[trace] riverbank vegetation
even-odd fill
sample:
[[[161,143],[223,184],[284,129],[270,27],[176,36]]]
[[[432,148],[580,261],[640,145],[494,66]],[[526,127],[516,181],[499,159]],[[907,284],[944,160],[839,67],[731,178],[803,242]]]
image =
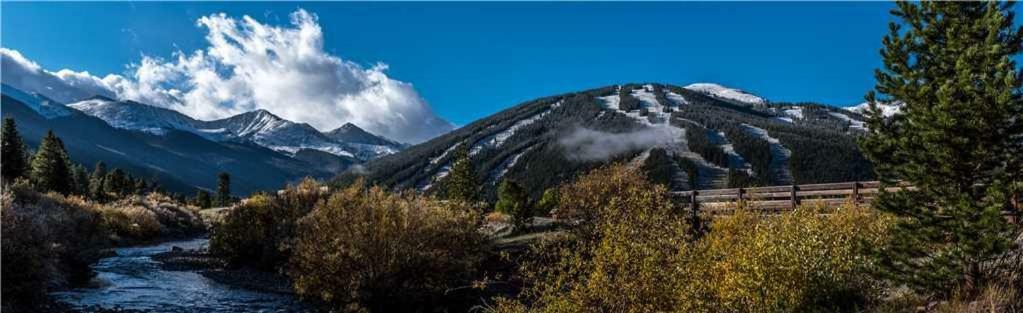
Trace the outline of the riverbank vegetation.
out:
[[[34,154],[25,149],[11,119],[5,119],[3,131],[3,185],[0,191],[0,219],[2,223],[2,312],[26,312],[54,310],[46,292],[87,283],[94,274],[89,266],[105,254],[108,248],[149,242],[163,238],[177,238],[201,233],[206,228],[196,214],[197,208],[185,205],[159,192],[159,187],[117,169],[108,173],[101,162],[91,176],[79,165],[72,164],[59,138],[51,131]]]
[[[204,231],[205,227],[196,214],[197,209],[177,203],[165,195],[154,193],[129,197],[106,203],[100,203],[75,195],[65,196],[54,192],[42,193],[16,185],[4,189],[0,197],[2,228],[3,311],[39,311],[39,305],[48,305],[46,292],[86,284],[94,274],[89,266],[107,253],[107,249],[117,246],[140,244],[168,238],[181,238],[198,234]]]

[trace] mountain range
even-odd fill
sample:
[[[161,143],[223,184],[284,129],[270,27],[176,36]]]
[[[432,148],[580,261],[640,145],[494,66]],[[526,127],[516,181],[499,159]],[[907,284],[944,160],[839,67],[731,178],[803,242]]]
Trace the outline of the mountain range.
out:
[[[427,193],[441,193],[457,148],[466,144],[487,198],[494,198],[497,184],[504,179],[516,180],[536,195],[587,170],[614,161],[633,163],[646,169],[651,178],[677,190],[799,183],[813,183],[871,179],[871,164],[859,153],[855,139],[867,130],[863,115],[867,104],[844,108],[815,103],[773,102],[745,91],[705,82],[683,86],[651,83],[617,85],[546,97],[525,102],[418,145],[410,146],[368,132],[351,123],[323,133],[307,124],[289,121],[262,109],[212,121],[197,120],[179,112],[133,101],[94,96],[66,104],[3,84],[3,115],[14,117],[28,144],[36,145],[46,130],[53,129],[62,139],[75,160],[86,165],[101,161],[158,179],[170,190],[186,192],[213,187],[216,171],[231,172],[238,194],[274,189],[305,176],[331,178],[343,183],[358,177],[395,189],[413,189]],[[898,111],[898,103],[880,106],[886,116]],[[358,170],[347,170],[360,163]]]
[[[535,99],[512,107],[421,144],[367,162],[356,171],[349,171],[337,178],[340,185],[361,176],[373,183],[396,189],[414,189],[428,193],[441,193],[457,148],[466,145],[487,199],[494,199],[499,181],[506,179],[517,181],[536,197],[546,189],[567,181],[585,171],[609,162],[628,162],[643,167],[652,179],[677,190],[799,183],[818,183],[872,179],[872,167],[857,149],[856,138],[866,131],[862,108],[845,109],[822,104],[772,102],[742,90],[706,83],[683,86],[649,83],[616,85]]]
[[[124,168],[146,178],[157,178],[169,191],[194,192],[195,188],[213,188],[216,172],[227,171],[234,177],[234,191],[243,194],[261,190],[274,190],[286,183],[307,176],[324,178],[332,176],[348,167],[382,155],[397,152],[407,145],[364,131],[354,124],[346,124],[324,134],[307,124],[289,121],[264,110],[253,111],[218,120],[206,121],[197,120],[176,111],[127,100],[118,100],[97,96],[66,104],[58,102],[38,93],[27,92],[3,83],[2,115],[15,118],[19,131],[30,146],[35,146],[47,130],[55,130],[76,162],[90,166],[100,160],[111,166]]]

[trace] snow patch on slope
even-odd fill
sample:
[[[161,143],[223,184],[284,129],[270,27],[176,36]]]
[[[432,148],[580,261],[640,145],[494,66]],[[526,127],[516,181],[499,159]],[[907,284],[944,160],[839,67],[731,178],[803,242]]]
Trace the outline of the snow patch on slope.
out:
[[[72,112],[62,104],[47,98],[38,94],[30,94],[19,89],[9,86],[6,84],[2,84],[2,94],[10,97],[23,103],[31,109],[47,119],[51,119],[64,116],[69,116]]]
[[[686,89],[706,94],[720,98],[733,100],[744,103],[755,104],[762,104],[767,103],[765,99],[759,97],[738,89],[730,88],[711,83],[696,83],[683,87]]]
[[[736,151],[733,144],[727,140],[727,138],[723,132],[717,131],[719,132],[708,132],[710,140],[717,145],[727,154],[729,161],[729,167],[737,170],[744,171],[751,176],[755,175],[751,165],[739,154]]]
[[[688,100],[687,100],[681,95],[671,91],[667,91],[664,96],[669,100],[673,102],[678,106],[687,105],[689,104]]]
[[[515,166],[521,157],[532,150],[534,147],[534,145],[519,152],[503,161],[497,168],[497,172],[493,179],[492,178],[492,183],[496,183],[498,181],[508,173],[511,168]]]
[[[769,168],[773,178],[777,180],[776,183],[781,184],[787,184],[793,181],[791,174],[788,168],[788,161],[791,156],[791,151],[782,145],[779,139],[770,136],[767,130],[744,123],[741,125],[748,133],[768,142],[770,146],[772,157]]]
[[[495,134],[486,137],[477,142],[472,148],[469,154],[471,155],[475,155],[484,149],[493,148],[498,148],[502,145],[519,130],[536,122],[548,115],[553,109],[559,107],[561,104],[561,100],[549,106],[551,107],[539,113],[522,120],[518,121],[504,130]]]
[[[895,102],[887,103],[877,103],[878,107],[881,111],[883,117],[889,117],[898,113],[902,111],[902,107],[906,104],[900,101]],[[865,102],[860,104],[843,108],[846,110],[863,115],[866,115],[869,108],[869,102]]]
[[[439,155],[433,158],[431,158],[430,163],[431,165],[439,163],[442,160],[449,154],[455,150],[456,148],[462,144],[462,142],[459,142],[455,144],[448,148]]]
[[[836,112],[827,112],[832,116],[840,119],[849,123],[850,123],[850,128],[864,130],[866,130],[865,122],[863,121],[856,120],[848,116],[848,115]]]
[[[803,107],[791,107],[793,108],[785,109],[783,112],[787,115],[792,117],[796,119],[804,119],[803,111]]]

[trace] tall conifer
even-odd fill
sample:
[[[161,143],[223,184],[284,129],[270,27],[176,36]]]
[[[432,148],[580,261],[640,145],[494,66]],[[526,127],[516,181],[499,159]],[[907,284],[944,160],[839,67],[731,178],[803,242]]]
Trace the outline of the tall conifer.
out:
[[[24,146],[22,139],[18,133],[15,122],[12,117],[4,118],[2,129],[2,133],[0,133],[0,160],[3,160],[0,164],[0,172],[2,172],[2,177],[4,181],[11,181],[16,178],[24,176],[28,170],[28,166]]]
[[[469,148],[464,144],[456,149],[450,173],[445,183],[445,191],[448,199],[470,202],[474,202],[480,200],[480,187],[477,176],[469,155]]]
[[[216,197],[216,201],[218,206],[225,206],[229,205],[233,202],[230,189],[230,176],[227,172],[222,172],[218,174],[218,184]]]
[[[39,191],[53,191],[64,194],[68,194],[72,189],[73,179],[67,156],[61,141],[52,131],[48,131],[41,143],[38,150],[33,159],[30,176],[33,184]]]
[[[879,177],[889,183],[899,179],[911,183],[917,189],[881,194],[874,204],[880,209],[894,213],[900,217],[893,242],[880,253],[884,276],[920,290],[945,294],[956,288],[976,289],[998,274],[985,264],[1012,249],[1015,230],[1000,213],[1010,207],[1011,185],[1018,182],[1023,171],[1019,166],[1020,149],[1023,126],[1019,76],[1013,57],[1023,50],[1021,32],[1013,26],[1012,3],[899,2],[892,13],[902,21],[890,23],[890,32],[884,39],[882,53],[884,67],[876,72],[877,88],[866,97],[872,103],[868,122],[869,134],[861,143],[864,152],[875,164]],[[876,103],[903,104],[902,112],[889,118],[883,117]]]

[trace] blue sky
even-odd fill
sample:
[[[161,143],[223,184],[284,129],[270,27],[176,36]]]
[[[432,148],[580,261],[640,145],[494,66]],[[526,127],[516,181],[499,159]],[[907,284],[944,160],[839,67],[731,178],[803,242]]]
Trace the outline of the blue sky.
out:
[[[139,63],[142,55],[171,59],[174,52],[205,49],[207,30],[196,25],[198,18],[221,12],[237,19],[246,14],[266,25],[289,25],[289,14],[301,8],[317,16],[323,31],[324,50],[332,55],[370,67],[377,62],[389,64],[388,77],[412,84],[420,96],[444,119],[462,125],[515,104],[538,97],[625,82],[662,82],[682,85],[695,82],[714,82],[748,91],[774,101],[814,101],[838,105],[861,103],[864,93],[873,86],[872,71],[880,65],[878,50],[889,20],[890,3],[752,3],[748,2],[702,3],[323,3],[21,3],[1,2],[0,45],[15,50],[49,70],[68,68],[99,76],[126,72],[126,64]]]

